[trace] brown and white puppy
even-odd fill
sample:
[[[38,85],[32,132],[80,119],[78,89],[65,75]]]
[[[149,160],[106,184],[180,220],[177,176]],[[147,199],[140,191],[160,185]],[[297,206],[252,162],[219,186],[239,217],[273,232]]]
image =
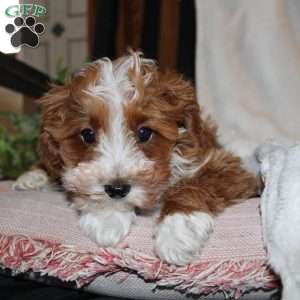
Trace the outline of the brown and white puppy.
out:
[[[113,62],[106,58],[95,61],[84,68],[66,85],[55,87],[41,100],[42,112],[42,120],[40,136],[41,167],[47,172],[37,169],[21,176],[14,186],[19,189],[40,187],[46,183],[47,177],[60,180],[66,191],[71,192],[76,208],[81,212],[80,225],[83,231],[101,246],[113,246],[119,243],[128,233],[135,218],[135,208],[150,209],[160,203],[160,217],[154,239],[155,251],[159,257],[169,263],[181,265],[192,261],[206,242],[213,227],[213,217],[229,206],[237,202],[237,198],[247,198],[255,195],[257,188],[256,179],[242,167],[240,159],[220,146],[216,138],[216,128],[211,122],[202,118],[192,85],[177,74],[160,72],[152,60],[142,58],[140,54],[133,52]]]

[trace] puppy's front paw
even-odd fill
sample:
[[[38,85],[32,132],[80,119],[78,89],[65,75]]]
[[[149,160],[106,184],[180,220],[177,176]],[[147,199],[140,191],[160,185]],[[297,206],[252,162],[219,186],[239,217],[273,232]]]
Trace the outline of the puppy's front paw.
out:
[[[116,246],[119,242],[123,240],[130,230],[130,227],[135,218],[135,213],[130,211],[131,212],[124,212],[109,210],[105,210],[94,213],[87,213],[81,217],[79,223],[82,230],[93,240],[98,244],[105,247]]]
[[[19,177],[13,185],[12,188],[14,190],[39,190],[48,185],[49,183],[49,178],[46,172],[41,169],[37,169],[30,171],[26,172]]]
[[[154,245],[156,253],[160,258],[170,264],[181,265],[187,264],[195,259],[204,245],[213,229],[213,219],[209,214],[201,212],[195,212],[188,215],[179,213],[167,216],[163,220],[158,226],[155,237],[155,245]]]

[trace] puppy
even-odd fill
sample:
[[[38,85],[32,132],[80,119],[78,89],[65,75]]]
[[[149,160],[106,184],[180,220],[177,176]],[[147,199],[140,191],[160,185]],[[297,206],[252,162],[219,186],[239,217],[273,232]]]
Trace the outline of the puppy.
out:
[[[182,265],[191,262],[199,253],[213,228],[213,217],[241,198],[245,199],[257,193],[257,179],[243,168],[240,159],[222,148],[216,138],[216,128],[212,122],[203,118],[192,85],[175,73],[161,73],[153,61],[142,57],[140,53],[132,52],[130,54],[114,61],[104,58],[87,65],[68,84],[52,88],[48,94],[40,100],[42,109],[39,145],[41,160],[38,168],[21,176],[15,184],[15,189],[39,188],[47,183],[49,178],[60,181],[66,191],[71,193],[75,206],[80,212],[80,226],[87,235],[101,246],[115,246],[127,235],[135,218],[135,208],[150,209],[159,205],[160,215],[154,239],[155,251],[160,258],[170,264]]]

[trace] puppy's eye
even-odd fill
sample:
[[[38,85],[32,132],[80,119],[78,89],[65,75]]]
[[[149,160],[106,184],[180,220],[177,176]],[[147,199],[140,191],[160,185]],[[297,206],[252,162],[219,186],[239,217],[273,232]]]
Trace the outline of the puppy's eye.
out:
[[[87,144],[93,144],[95,142],[96,138],[95,132],[91,129],[90,128],[86,128],[82,130],[80,134],[82,140]]]
[[[151,138],[153,134],[153,133],[152,129],[151,129],[147,127],[140,127],[137,132],[137,137],[138,135],[139,142],[143,143],[146,142],[151,139]]]

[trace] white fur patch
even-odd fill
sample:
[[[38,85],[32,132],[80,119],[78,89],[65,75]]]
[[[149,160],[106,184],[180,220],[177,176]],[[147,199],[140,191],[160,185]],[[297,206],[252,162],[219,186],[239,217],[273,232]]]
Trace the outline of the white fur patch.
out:
[[[81,228],[84,232],[86,234],[99,245],[105,247],[110,247],[115,246],[124,239],[127,234],[129,233],[131,225],[135,218],[135,213],[132,211],[118,211],[104,208],[103,210],[99,210],[96,212],[84,214],[80,219],[79,224]]]
[[[99,163],[101,165],[102,173],[106,175],[102,177],[114,179],[120,177],[125,177],[143,170],[146,170],[152,167],[153,163],[147,159],[142,151],[137,148],[135,135],[127,130],[122,107],[116,108],[111,107],[109,129],[109,131],[101,136],[99,145],[96,147],[100,154]]]
[[[150,168],[151,162],[145,158],[144,153],[137,148],[135,136],[126,127],[126,123],[123,110],[126,103],[136,97],[136,89],[133,85],[128,76],[130,69],[137,68],[134,72],[139,73],[140,65],[148,61],[141,58],[139,52],[119,60],[113,64],[109,59],[103,59],[98,61],[101,67],[101,76],[95,87],[89,88],[92,93],[107,102],[110,108],[110,115],[109,130],[100,139],[100,143],[97,148],[101,156],[101,167],[107,178],[110,177],[113,179],[121,176],[126,177],[135,170],[141,170]]]
[[[155,245],[154,245],[156,254],[163,260],[170,264],[183,265],[195,260],[208,239],[213,229],[213,219],[209,214],[201,212],[195,212],[189,215],[178,213],[166,217],[158,226],[155,237]]]
[[[138,92],[132,81],[130,79],[128,74],[131,70],[137,75],[141,75],[141,65],[153,65],[155,64],[153,60],[147,59],[141,57],[141,53],[137,52],[131,55],[126,56],[118,60],[113,62],[108,58],[104,58],[96,61],[96,64],[100,66],[100,77],[97,82],[95,86],[90,86],[87,91],[87,92],[100,97],[105,101],[113,103],[119,105],[125,101],[134,100],[138,98]],[[144,85],[148,85],[152,79],[152,74],[148,73],[147,75],[143,76]]]
[[[26,172],[19,177],[13,185],[12,188],[14,190],[37,190],[41,189],[45,187],[49,184],[49,178],[46,172],[40,169],[36,169],[31,171]]]
[[[143,207],[145,200],[147,199],[145,191],[143,187],[137,185],[133,185],[130,192],[127,196],[126,203],[127,203],[135,207]]]
[[[175,150],[172,154],[170,163],[171,173],[170,184],[174,184],[178,181],[183,178],[186,178],[193,177],[196,172],[197,172],[208,163],[212,156],[211,152],[202,162],[197,161],[189,160],[185,158],[179,153]]]

